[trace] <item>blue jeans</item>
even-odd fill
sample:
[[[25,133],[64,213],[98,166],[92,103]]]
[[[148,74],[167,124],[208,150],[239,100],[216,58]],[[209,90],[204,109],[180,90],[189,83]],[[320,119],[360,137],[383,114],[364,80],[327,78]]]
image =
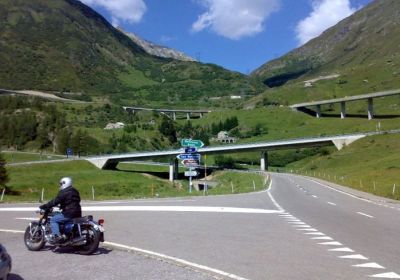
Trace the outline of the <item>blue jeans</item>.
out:
[[[60,223],[64,223],[70,220],[70,219],[65,217],[62,213],[58,213],[51,218],[50,222],[51,230],[53,235],[60,235],[59,225]]]

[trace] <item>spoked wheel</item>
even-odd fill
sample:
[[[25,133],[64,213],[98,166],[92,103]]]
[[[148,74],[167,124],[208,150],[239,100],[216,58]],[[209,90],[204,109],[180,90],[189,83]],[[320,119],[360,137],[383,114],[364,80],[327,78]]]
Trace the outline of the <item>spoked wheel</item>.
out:
[[[79,249],[79,253],[83,255],[88,255],[92,254],[98,249],[99,243],[99,233],[92,227],[82,228],[82,236],[86,236],[86,244],[80,247]]]
[[[37,251],[41,250],[44,246],[45,244],[45,240],[43,231],[41,227],[38,223],[32,223],[31,226],[28,226],[25,231],[24,238],[24,242],[29,251]]]

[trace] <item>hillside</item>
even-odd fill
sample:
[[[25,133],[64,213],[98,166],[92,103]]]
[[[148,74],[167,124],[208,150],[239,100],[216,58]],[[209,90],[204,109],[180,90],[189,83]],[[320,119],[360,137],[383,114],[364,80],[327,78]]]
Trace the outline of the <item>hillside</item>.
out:
[[[174,103],[174,101],[197,100],[204,97],[238,94],[248,84],[248,93],[255,94],[262,91],[263,86],[255,81],[251,81],[244,75],[226,70],[218,66],[157,57],[148,54],[128,37],[110,24],[99,14],[77,0],[38,0],[34,1],[14,0],[1,0],[0,5],[0,45],[2,50],[0,54],[0,88],[11,89],[24,89],[59,92],[70,92],[112,96],[114,101],[122,100],[139,103],[143,102]]]
[[[187,61],[196,61],[195,59],[191,57],[184,54],[183,52],[163,46],[155,44],[151,42],[141,38],[138,35],[124,31],[121,27],[117,28],[122,32],[124,33],[138,45],[144,49],[148,54],[160,57],[166,58],[170,58],[178,60]]]
[[[274,92],[290,103],[295,95],[300,101],[328,98],[365,93],[400,87],[398,66],[400,62],[400,18],[398,12],[400,8],[400,1],[394,0],[376,0],[354,14],[338,23],[304,45],[275,60],[266,63],[254,71],[251,75],[258,78],[271,88],[277,88]],[[312,86],[305,89],[304,84],[299,82],[329,75],[335,75],[339,77],[329,81],[324,81],[325,87],[314,90]],[[284,97],[284,93],[293,92],[293,89],[297,93]],[[289,85],[281,90],[281,85]]]

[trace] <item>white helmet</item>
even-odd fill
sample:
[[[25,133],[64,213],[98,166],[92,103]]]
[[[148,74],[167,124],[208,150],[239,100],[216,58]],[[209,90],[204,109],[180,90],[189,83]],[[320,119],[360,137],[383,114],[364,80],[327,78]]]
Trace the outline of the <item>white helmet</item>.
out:
[[[72,186],[72,179],[69,177],[65,177],[61,179],[60,182],[60,190],[63,190],[67,188]]]

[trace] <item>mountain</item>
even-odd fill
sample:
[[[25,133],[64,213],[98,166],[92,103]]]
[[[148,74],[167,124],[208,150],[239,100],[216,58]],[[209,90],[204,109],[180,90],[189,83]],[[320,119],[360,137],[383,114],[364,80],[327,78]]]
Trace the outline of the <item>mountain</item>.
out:
[[[318,37],[311,40],[304,45],[279,58],[266,63],[251,73],[252,77],[257,77],[270,87],[277,87],[300,77],[308,77],[337,74],[341,76],[342,82],[349,82],[353,77],[363,80],[367,91],[379,88],[390,88],[396,86],[400,86],[397,81],[400,74],[398,68],[400,61],[400,0],[375,0],[368,5],[324,32]]]
[[[127,32],[123,30],[119,27],[118,29],[122,32],[124,33],[130,38],[138,45],[144,49],[148,54],[160,57],[166,58],[170,58],[178,60],[187,61],[196,61],[195,59],[191,57],[184,54],[183,52],[163,46],[158,45],[141,38],[137,35],[136,34]]]
[[[229,71],[216,65],[158,57],[149,54],[141,47],[120,31],[116,29],[94,10],[77,0],[37,0],[33,1],[19,0],[0,0],[0,88],[11,89],[24,89],[98,95],[103,95],[131,104],[148,104],[149,102],[168,103],[191,101],[198,104],[199,99],[206,99],[211,96],[219,96],[236,95],[246,87],[246,94],[255,94],[263,91],[263,85],[240,73]]]

